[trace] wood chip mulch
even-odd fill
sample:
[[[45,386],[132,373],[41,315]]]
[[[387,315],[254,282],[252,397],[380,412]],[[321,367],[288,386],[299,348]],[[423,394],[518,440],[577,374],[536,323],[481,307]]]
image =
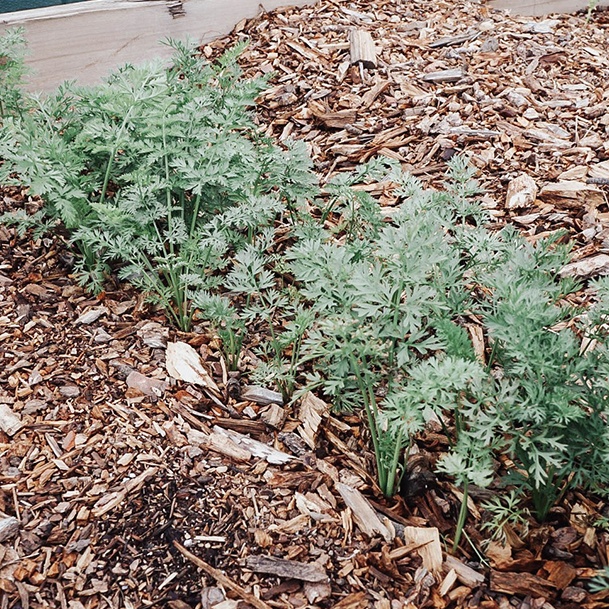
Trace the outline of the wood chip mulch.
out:
[[[364,429],[356,416],[337,415],[316,399],[288,408],[241,399],[223,365],[214,338],[202,328],[191,334],[177,333],[127,285],[111,285],[98,299],[84,293],[71,279],[71,257],[61,236],[41,239],[0,228],[0,609],[247,608],[397,609],[479,607],[490,609],[599,609],[609,606],[609,592],[590,593],[588,581],[609,562],[608,503],[575,492],[566,497],[545,526],[534,525],[524,545],[514,533],[506,547],[494,543],[480,556],[483,491],[476,495],[466,531],[473,544],[463,543],[456,557],[447,552],[458,510],[458,489],[431,474],[422,453],[411,465],[411,488],[419,487],[418,494],[385,502],[376,491]],[[589,264],[578,274],[598,273],[606,244],[608,212],[603,180],[609,178],[609,61],[606,13],[543,19],[514,18],[475,2],[361,0],[356,2],[324,0],[315,6],[277,11],[240,24],[230,36],[201,49],[210,58],[244,37],[251,41],[241,61],[247,75],[275,72],[261,100],[260,121],[275,138],[305,138],[322,177],[379,154],[395,158],[433,186],[441,181],[447,159],[459,152],[468,152],[488,193],[486,203],[500,223],[513,222],[534,238],[565,227],[576,241],[575,261]],[[172,380],[165,369],[166,345],[178,340],[195,348],[219,391]],[[3,189],[0,208],[32,205],[25,191]],[[351,65],[353,30],[358,31],[366,61]],[[391,195],[382,183],[374,187],[383,205],[391,205]],[[431,434],[424,449],[439,450],[438,443]],[[371,53],[365,32],[377,46]]]

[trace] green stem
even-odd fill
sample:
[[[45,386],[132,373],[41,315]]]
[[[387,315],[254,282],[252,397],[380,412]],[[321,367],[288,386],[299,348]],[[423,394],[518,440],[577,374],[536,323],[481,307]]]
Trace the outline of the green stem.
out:
[[[201,194],[196,194],[193,210],[193,214],[191,220],[190,233],[190,237],[193,237],[195,230],[197,222],[199,210],[201,199]]]
[[[398,464],[401,454],[403,434],[403,429],[400,427],[397,437],[388,473],[387,486],[385,496],[389,498],[392,497],[395,491],[395,485],[398,478],[397,474],[398,468]]]
[[[457,551],[461,538],[466,520],[468,511],[467,503],[468,499],[468,483],[466,480],[463,487],[463,497],[456,527],[455,536],[452,549],[454,553]]]
[[[393,318],[392,322],[394,328],[396,328],[399,320],[399,315],[400,311],[399,306],[403,289],[403,281],[399,281],[398,288],[394,293],[392,300],[393,312]],[[393,338],[391,342],[391,347],[389,351],[388,363],[388,367],[391,369],[393,366],[395,359],[395,354],[398,338]]]
[[[486,373],[490,372],[491,369],[494,362],[495,357],[499,342],[497,339],[495,339],[487,364],[485,368]]]
[[[115,157],[118,151],[121,138],[127,124],[131,117],[131,112],[135,106],[132,105],[123,120],[115,139],[115,145],[112,149],[107,164],[100,196],[99,203],[103,204],[105,200]]]
[[[187,294],[187,289],[179,275],[176,271],[176,266],[172,264],[173,260],[169,261],[168,270],[165,274],[169,283],[178,312],[179,325],[180,329],[186,331],[189,329],[191,321],[191,314],[188,313],[189,308]],[[173,231],[173,201],[172,192],[170,186],[170,173],[169,160],[167,152],[166,127],[165,121],[163,119],[162,128],[163,157],[166,185],[166,201],[168,232],[170,236],[169,241],[169,250],[171,258],[174,259],[176,255],[176,250],[172,235]]]
[[[382,463],[381,456],[379,432],[375,415],[377,414],[376,403],[374,399],[374,415],[372,410],[373,406],[370,402],[370,396],[375,397],[370,387],[361,374],[359,365],[353,353],[349,353],[349,358],[363,399],[365,411],[370,429],[374,452],[377,465],[377,472],[380,488],[384,491],[386,487],[386,477],[385,470]]]
[[[181,321],[173,309],[172,304],[164,295],[162,290],[155,289],[160,300],[162,305],[167,312],[170,318],[174,318],[172,319],[181,330]],[[142,261],[147,268],[150,276],[153,277],[158,276],[158,270],[153,266],[151,262],[144,253],[141,257]]]

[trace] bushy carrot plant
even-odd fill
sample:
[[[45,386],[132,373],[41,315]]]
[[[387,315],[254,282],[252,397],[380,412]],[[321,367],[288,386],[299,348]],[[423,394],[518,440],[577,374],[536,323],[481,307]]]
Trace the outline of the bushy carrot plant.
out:
[[[48,98],[35,98],[36,108],[6,124],[0,155],[4,160],[0,175],[4,183],[19,180],[29,185],[31,193],[41,196],[45,206],[35,218],[15,217],[28,225],[36,222],[46,228],[60,220],[82,255],[77,265],[82,282],[96,291],[102,288],[103,273],[111,267],[163,307],[172,321],[182,329],[189,329],[194,311],[193,299],[198,291],[214,289],[218,284],[217,275],[228,265],[230,256],[245,246],[267,241],[277,218],[296,211],[306,197],[315,195],[315,179],[301,144],[282,151],[261,133],[250,110],[264,82],[241,79],[236,59],[241,49],[231,50],[213,66],[195,55],[191,47],[172,41],[175,52],[170,68],[160,63],[138,67],[125,66],[97,87],[80,87],[68,83]]]

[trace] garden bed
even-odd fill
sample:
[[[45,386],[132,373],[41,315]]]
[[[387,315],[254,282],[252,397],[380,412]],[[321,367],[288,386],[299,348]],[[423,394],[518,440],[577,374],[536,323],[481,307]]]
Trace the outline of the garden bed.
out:
[[[20,417],[2,436],[0,508],[13,531],[1,547],[0,586],[8,607],[214,607],[322,607],[391,609],[429,607],[606,608],[609,593],[590,591],[589,581],[607,564],[607,501],[576,489],[566,493],[543,526],[529,520],[530,534],[521,540],[516,519],[506,528],[508,545],[494,543],[481,555],[482,525],[490,516],[480,506],[498,495],[499,488],[473,490],[465,538],[453,556],[439,540],[453,541],[462,493],[449,476],[436,476],[432,462],[448,448],[440,427],[421,436],[409,467],[409,490],[385,500],[376,486],[369,434],[357,413],[336,413],[314,398],[285,409],[264,406],[248,397],[223,361],[218,340],[210,331],[182,333],[170,328],[165,316],[126,284],[108,282],[105,292],[93,298],[75,284],[72,256],[60,235],[35,238],[4,228],[0,231],[3,353],[2,408]],[[609,139],[605,117],[608,100],[605,14],[555,17],[552,22],[509,17],[473,3],[412,2],[397,13],[392,5],[377,1],[351,4],[324,2],[314,7],[277,11],[240,24],[230,36],[202,47],[201,52],[212,60],[242,38],[251,41],[240,61],[248,76],[275,71],[258,107],[258,122],[279,142],[291,137],[308,142],[317,173],[324,179],[378,155],[396,160],[430,186],[441,186],[449,157],[467,152],[487,192],[484,202],[498,227],[513,223],[533,242],[564,228],[575,243],[574,258],[582,276],[596,277],[606,246]],[[166,369],[166,345],[185,341],[199,352],[204,372],[213,380],[205,386],[175,381]],[[350,65],[350,30],[369,31],[378,46],[374,66]],[[369,181],[359,187],[374,196],[389,218],[396,200],[392,183]],[[24,189],[4,189],[3,209],[38,208]],[[540,191],[536,197],[512,186],[519,198],[506,200],[507,185],[524,172]],[[224,430],[248,435],[277,453],[234,435],[230,443]],[[585,291],[572,296],[578,304],[590,296]],[[249,364],[257,358],[246,344]]]

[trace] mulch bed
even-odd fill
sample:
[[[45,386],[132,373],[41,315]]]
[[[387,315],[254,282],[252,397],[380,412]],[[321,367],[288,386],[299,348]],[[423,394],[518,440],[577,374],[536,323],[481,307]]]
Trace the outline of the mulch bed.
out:
[[[127,285],[111,285],[96,299],[85,293],[71,278],[72,260],[61,236],[38,238],[1,227],[0,236],[0,411],[18,416],[18,427],[0,433],[0,530],[0,609],[57,607],[69,609],[168,607],[172,609],[245,607],[377,609],[474,607],[555,609],[609,607],[609,593],[590,593],[586,584],[609,560],[609,535],[596,521],[609,517],[607,502],[575,492],[567,496],[544,526],[534,525],[524,545],[514,533],[507,550],[494,543],[482,563],[479,504],[489,493],[476,493],[466,531],[473,545],[464,541],[457,556],[449,558],[436,533],[450,541],[459,509],[458,494],[448,480],[435,478],[428,463],[443,446],[429,433],[411,467],[413,495],[383,501],[375,486],[365,430],[356,416],[321,411],[319,421],[298,405],[278,410],[236,397],[235,381],[226,374],[215,340],[203,327],[190,334],[177,333]],[[273,72],[259,109],[260,123],[278,140],[293,137],[307,140],[317,170],[324,177],[380,154],[399,160],[429,185],[439,185],[451,155],[468,153],[487,192],[485,203],[500,224],[512,221],[533,239],[564,228],[576,242],[575,260],[596,260],[606,247],[608,213],[603,180],[609,176],[607,13],[539,19],[513,18],[475,2],[322,1],[318,6],[277,11],[240,24],[230,36],[201,48],[210,59],[244,37],[251,41],[240,62],[248,76]],[[220,393],[167,378],[165,344],[180,340],[196,348]],[[353,29],[368,31],[377,45],[376,68],[349,64],[349,33]],[[535,202],[505,205],[507,185],[524,171],[541,190]],[[23,190],[3,189],[2,209],[34,205]],[[234,448],[221,430],[248,436],[275,451],[255,457],[261,446],[246,442]],[[388,185],[371,186],[383,206],[393,203]]]

